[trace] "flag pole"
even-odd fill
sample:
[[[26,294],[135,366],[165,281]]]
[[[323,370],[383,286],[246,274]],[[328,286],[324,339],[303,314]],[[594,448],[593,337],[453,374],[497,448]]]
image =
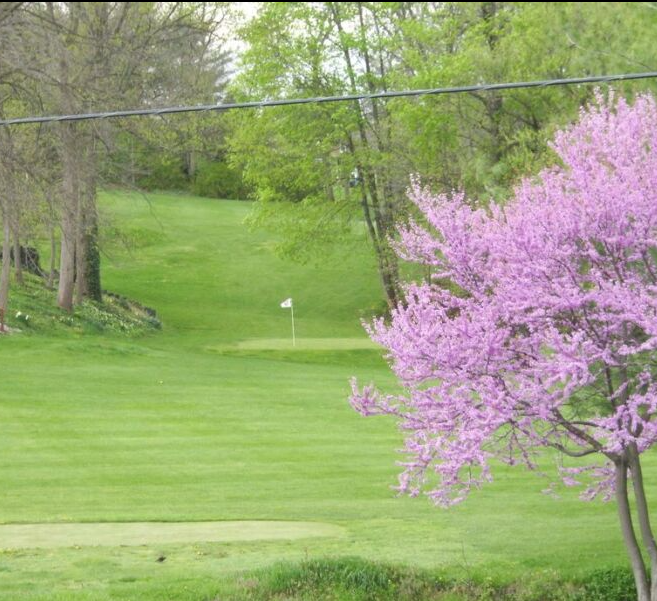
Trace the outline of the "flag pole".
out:
[[[289,308],[291,311],[292,338],[294,348],[296,346],[296,342],[295,327],[294,316],[293,299],[290,297],[280,303],[280,307],[285,309]]]

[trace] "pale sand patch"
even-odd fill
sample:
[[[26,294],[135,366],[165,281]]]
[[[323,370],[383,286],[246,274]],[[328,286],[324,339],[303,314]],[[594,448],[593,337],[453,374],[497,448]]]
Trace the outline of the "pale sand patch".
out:
[[[172,543],[231,542],[266,540],[291,540],[314,537],[342,537],[347,531],[338,525],[313,522],[259,521],[226,521],[222,522],[149,522],[12,524],[0,525],[0,549],[49,548],[84,546],[133,546]]]

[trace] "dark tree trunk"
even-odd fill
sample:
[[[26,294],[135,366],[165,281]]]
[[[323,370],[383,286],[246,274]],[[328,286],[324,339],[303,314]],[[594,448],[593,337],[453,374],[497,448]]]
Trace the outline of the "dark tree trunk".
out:
[[[16,282],[20,284],[24,284],[23,271],[21,250],[20,239],[18,233],[18,228],[15,226],[13,236],[13,257],[15,270],[15,274]]]
[[[97,302],[102,302],[101,274],[99,270],[101,266],[98,237],[99,233],[98,224],[96,162],[95,139],[92,137],[88,151],[88,171],[86,175],[83,203],[84,209],[83,221],[85,229],[84,242],[85,255],[84,264],[85,293],[88,297]]]
[[[6,315],[8,301],[11,266],[11,232],[8,215],[3,210],[3,221],[2,266],[0,274],[0,310]]]
[[[100,255],[98,243],[98,226],[96,220],[87,231],[86,246],[86,292],[89,298],[97,302],[102,302],[102,294],[100,264]]]
[[[651,601],[657,601],[657,544],[655,540],[651,524],[642,471],[639,453],[635,445],[631,445],[628,450],[629,458],[629,467],[632,479],[639,529],[644,546],[648,553],[650,560],[650,572],[651,576],[650,587]]]
[[[76,219],[76,238],[75,261],[75,304],[81,304],[87,293],[87,284],[86,277],[87,271],[86,267],[87,255],[87,193],[86,188],[82,189],[86,182],[82,179]]]
[[[627,457],[623,456],[616,461],[615,468],[615,479],[616,497],[619,517],[624,543],[629,557],[637,591],[637,601],[655,601],[651,597],[648,577],[636,536],[633,526],[628,494],[627,478],[628,474],[628,466]]]
[[[54,225],[51,225],[50,232],[50,261],[48,277],[47,282],[47,286],[49,289],[53,289],[55,278],[56,264],[57,246],[55,233],[55,229]]]

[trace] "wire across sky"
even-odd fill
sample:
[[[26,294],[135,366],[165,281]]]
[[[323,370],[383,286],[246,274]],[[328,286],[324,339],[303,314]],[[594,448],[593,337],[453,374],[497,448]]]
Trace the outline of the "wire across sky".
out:
[[[393,91],[344,95],[253,101],[217,104],[135,109],[62,115],[33,116],[0,120],[0,126],[78,121],[143,116],[154,116],[170,114],[232,110],[240,109],[340,102],[422,96],[498,91],[528,88],[541,88],[581,84],[602,83],[657,78],[657,72],[644,72],[640,73],[621,74],[520,82],[481,84],[464,86]]]

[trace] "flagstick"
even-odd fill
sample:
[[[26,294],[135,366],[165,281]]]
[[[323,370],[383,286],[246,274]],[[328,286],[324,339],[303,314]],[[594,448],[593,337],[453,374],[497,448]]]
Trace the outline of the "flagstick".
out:
[[[293,346],[294,347],[296,346],[295,333],[294,314],[294,312],[293,305],[292,303],[290,307],[291,309],[292,328]]]

